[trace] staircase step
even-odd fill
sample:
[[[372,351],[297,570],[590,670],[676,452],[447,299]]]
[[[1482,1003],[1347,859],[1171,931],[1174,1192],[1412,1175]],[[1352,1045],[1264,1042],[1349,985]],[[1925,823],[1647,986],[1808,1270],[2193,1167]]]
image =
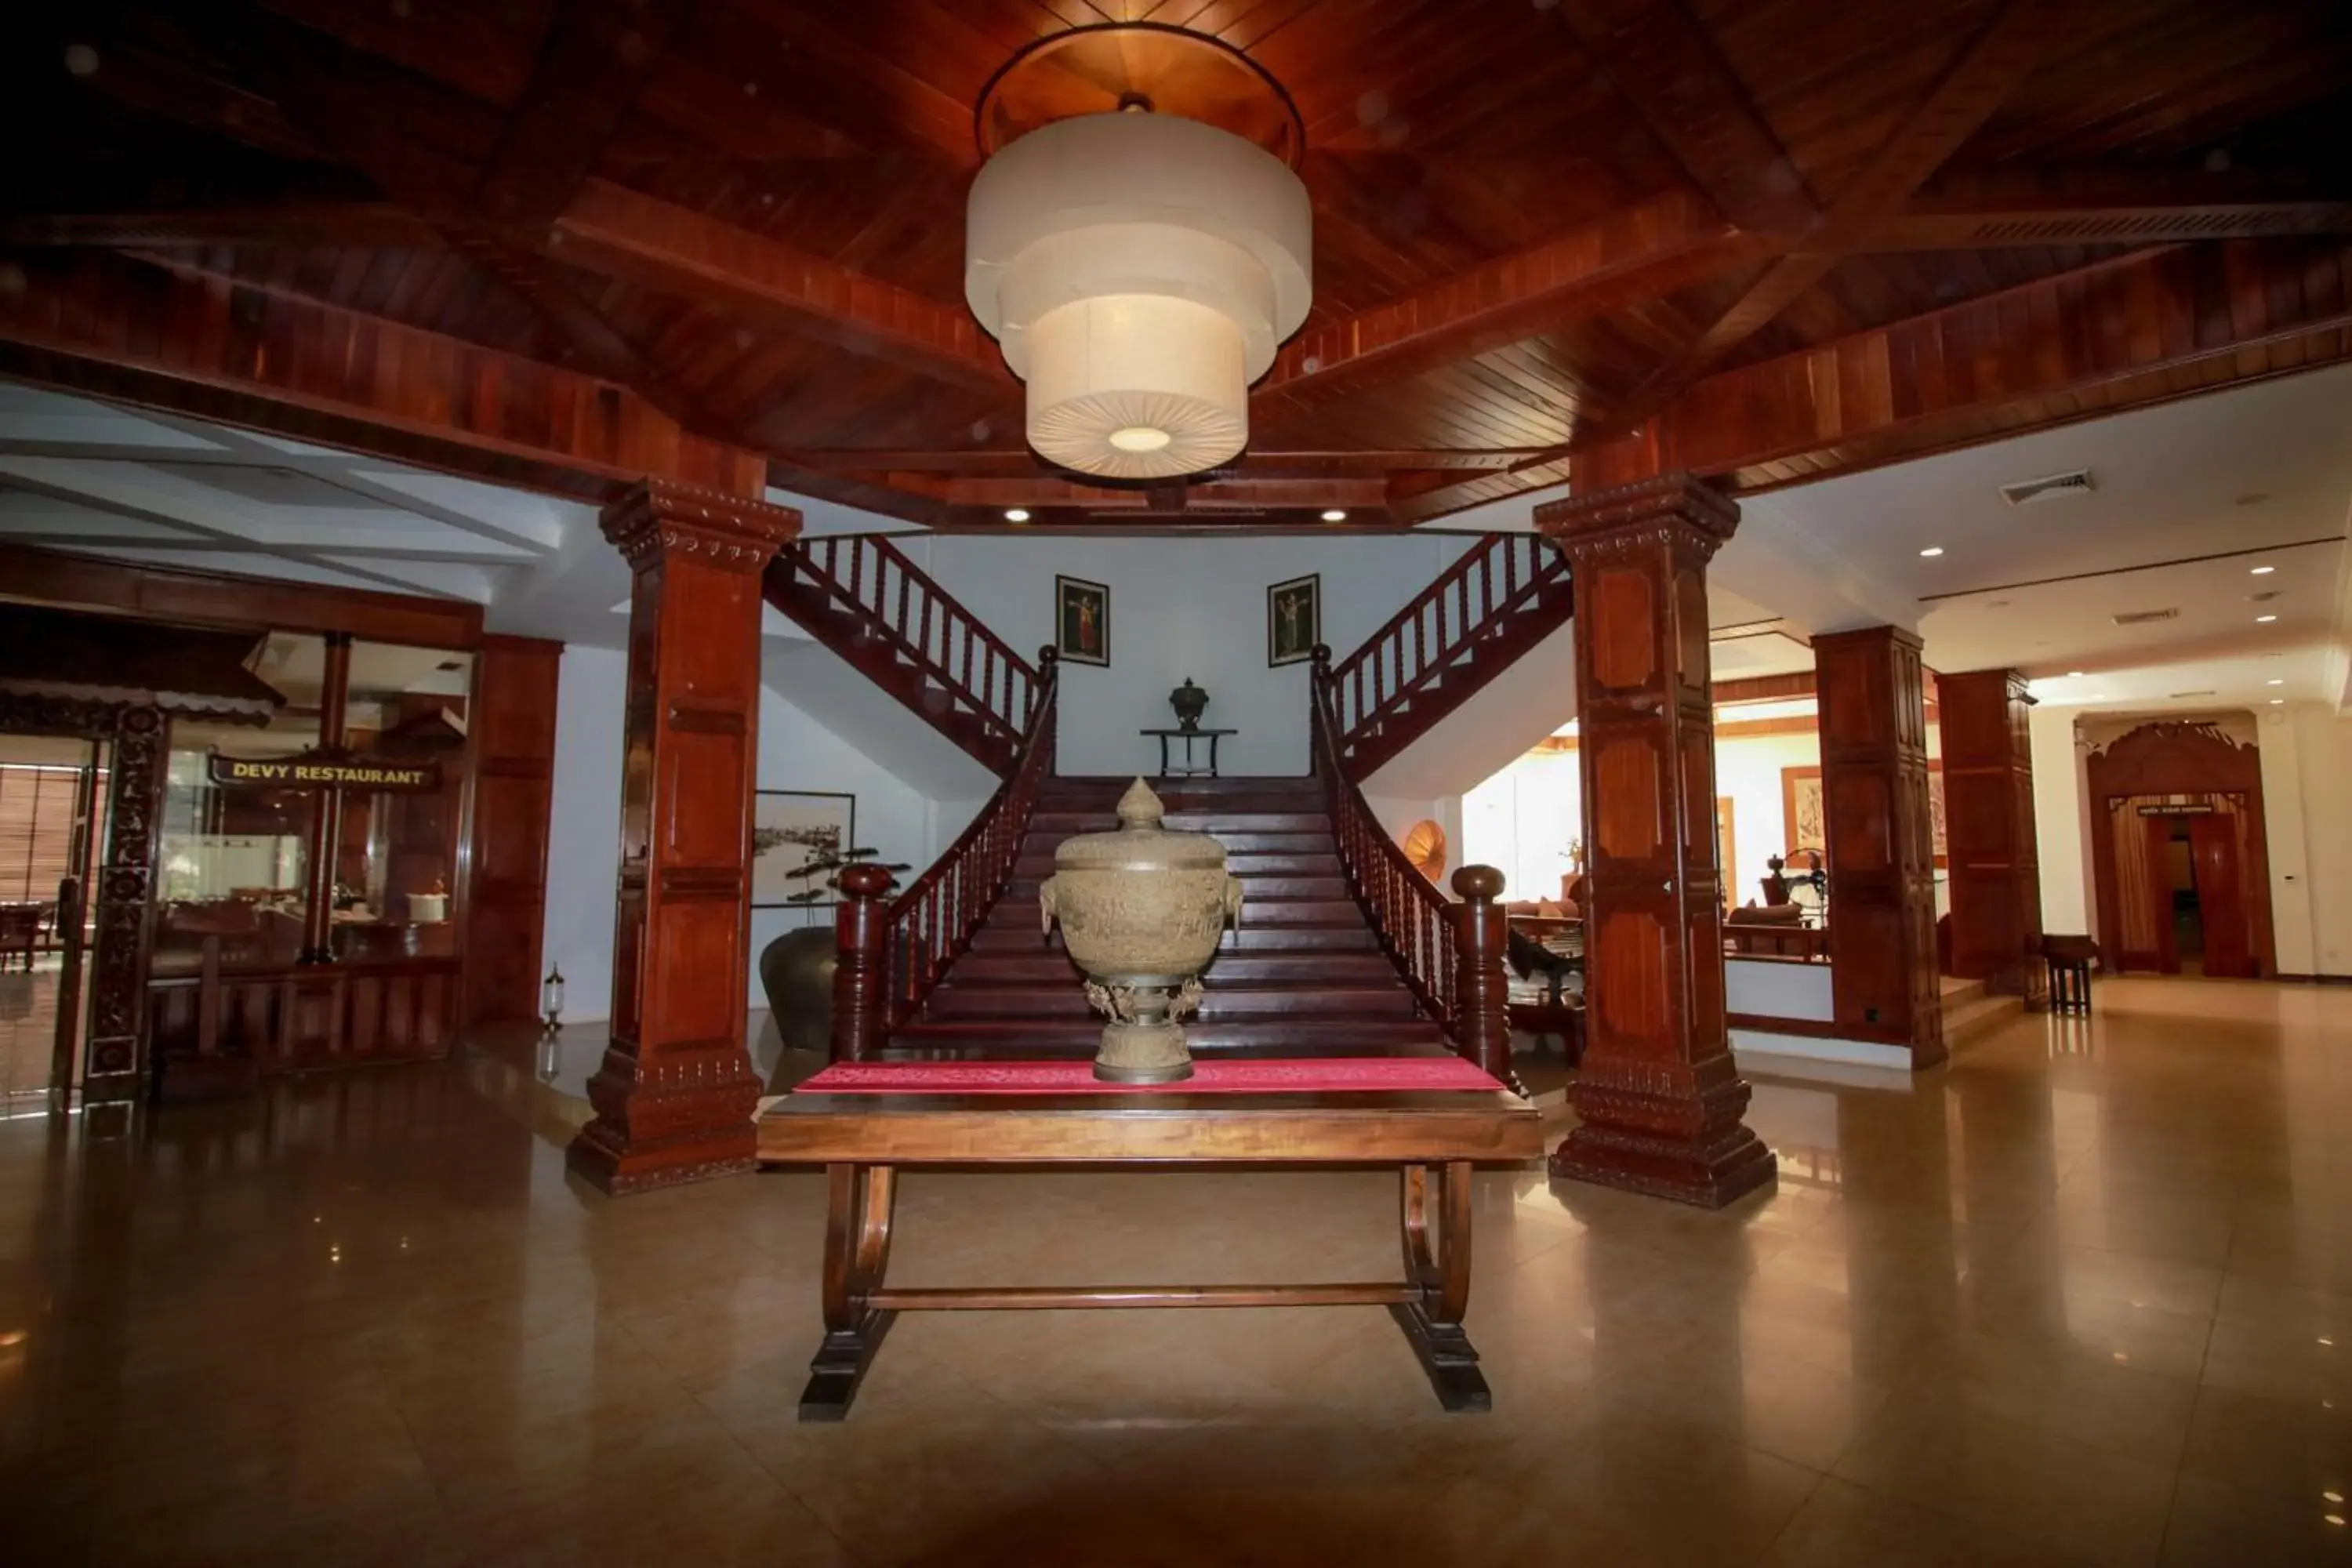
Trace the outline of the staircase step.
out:
[[[1378,943],[1371,930],[1359,919],[1352,925],[1306,926],[1267,923],[1253,924],[1224,933],[1221,952],[1241,952],[1274,953],[1378,952]],[[975,933],[972,952],[1059,952],[1062,946],[1058,932],[1048,935],[1037,930],[1034,904],[1031,904],[1027,924],[999,923],[992,918]]]
[[[1394,984],[1397,975],[1390,960],[1376,949],[1349,952],[1288,951],[1269,952],[1244,950],[1219,952],[1203,973],[1204,985],[1213,990],[1251,986],[1265,982],[1342,984]],[[986,984],[1045,984],[1075,986],[1081,975],[1058,945],[1048,950],[976,949],[957,962],[952,984],[974,983]]]
[[[1334,879],[1342,875],[1339,860],[1327,841],[1321,853],[1275,853],[1234,852],[1228,846],[1227,871],[1253,886],[1267,879],[1297,878]],[[1015,866],[1017,879],[1040,880],[1055,872],[1055,855],[1050,849],[1039,854],[1026,845]]]
[[[1433,1021],[1412,1018],[1337,1020],[1323,1016],[1193,1021],[1185,1026],[1188,1047],[1196,1055],[1377,1055],[1421,1047],[1445,1048],[1444,1034]],[[1017,1019],[914,1023],[898,1030],[884,1055],[894,1059],[984,1058],[1024,1059],[1092,1056],[1099,1046],[1102,1020],[1098,1017],[1050,1020]]]
[[[1282,900],[1339,901],[1350,900],[1347,885],[1342,876],[1295,876],[1278,874],[1244,877],[1246,898]],[[1046,874],[1044,868],[1025,874],[1017,871],[1006,892],[1006,898],[1034,903],[1039,887]]]
[[[1220,838],[1232,851],[1251,848],[1279,849],[1290,845],[1330,847],[1333,832],[1328,817],[1320,814],[1250,813],[1174,813],[1163,819],[1164,826],[1179,831],[1209,833]],[[1032,815],[1029,830],[1030,842],[1052,845],[1076,834],[1113,830],[1118,824],[1112,813],[1049,812],[1041,808]]]
[[[1350,897],[1334,898],[1273,898],[1245,900],[1242,918],[1243,931],[1270,927],[1338,927],[1364,930],[1364,915]],[[1008,893],[991,912],[983,927],[1034,931],[1041,927],[1035,884]]]
[[[1305,1015],[1345,1020],[1410,1016],[1414,1009],[1412,995],[1391,973],[1387,979],[1342,984],[1318,980],[1247,982],[1234,987],[1208,987],[1198,1016],[1208,1023]],[[933,992],[925,1008],[926,1019],[941,1022],[982,1017],[1046,1020],[1093,1016],[1082,990],[1075,984],[1019,982],[1000,984],[970,981],[953,973]]]

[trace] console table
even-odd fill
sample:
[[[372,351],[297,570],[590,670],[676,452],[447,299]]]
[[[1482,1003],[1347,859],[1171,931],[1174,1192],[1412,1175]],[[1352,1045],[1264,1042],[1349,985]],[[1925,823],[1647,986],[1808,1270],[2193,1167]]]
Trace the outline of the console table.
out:
[[[1166,778],[1218,777],[1218,744],[1220,738],[1238,732],[1232,729],[1146,729],[1138,731],[1140,735],[1158,738],[1160,746],[1160,765],[1157,776]],[[1169,759],[1169,744],[1171,739],[1184,742],[1184,762],[1181,767],[1171,768]],[[1195,765],[1193,742],[1202,739],[1208,741],[1208,760],[1205,767]]]
[[[1097,1083],[1088,1062],[835,1063],[773,1104],[758,1118],[758,1154],[763,1163],[820,1163],[827,1167],[828,1209],[822,1298],[824,1335],[798,1409],[802,1421],[842,1420],[896,1313],[905,1310],[1385,1305],[1400,1325],[1446,1411],[1485,1411],[1492,1400],[1462,1324],[1470,1285],[1473,1163],[1538,1160],[1543,1146],[1535,1108],[1461,1058],[1433,1056],[1355,1058],[1202,1061],[1187,1082],[1150,1088]],[[981,1170],[1054,1164],[1129,1170],[1349,1164],[1399,1171],[1404,1278],[1392,1281],[1226,1285],[890,1287],[886,1280],[897,1176],[906,1167]]]

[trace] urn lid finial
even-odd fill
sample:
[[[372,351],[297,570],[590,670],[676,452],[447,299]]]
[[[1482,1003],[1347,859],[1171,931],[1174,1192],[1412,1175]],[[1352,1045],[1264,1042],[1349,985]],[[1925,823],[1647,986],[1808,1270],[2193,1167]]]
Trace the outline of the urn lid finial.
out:
[[[1138,776],[1122,795],[1116,807],[1116,813],[1124,828],[1129,831],[1158,828],[1164,816],[1164,804],[1141,777]]]

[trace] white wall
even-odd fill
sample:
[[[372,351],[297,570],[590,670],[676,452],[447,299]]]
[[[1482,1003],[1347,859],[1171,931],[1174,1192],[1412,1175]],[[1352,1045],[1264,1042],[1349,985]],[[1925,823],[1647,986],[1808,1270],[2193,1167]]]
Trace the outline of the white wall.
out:
[[[1811,732],[1718,738],[1716,749],[1716,784],[1717,795],[1733,799],[1733,858],[1729,876],[1734,907],[1763,900],[1760,881],[1768,873],[1767,859],[1789,848],[1782,774],[1783,768],[1820,765],[1819,734]]]
[[[568,647],[561,667],[550,840],[551,851],[543,937],[546,962],[559,965],[567,978],[564,1020],[578,1023],[610,1016],[614,897],[617,876],[625,655],[614,649]],[[850,792],[856,796],[856,837],[880,851],[879,859],[926,868],[970,820],[980,801],[932,802],[770,689],[761,689],[758,782],[761,788]],[[753,1007],[764,1006],[756,974],[756,953],[785,929],[830,918],[829,911],[768,909],[752,910],[749,997]]]
[[[2085,750],[2077,744],[2074,710],[2038,707],[2030,713],[2030,757],[2033,776],[2036,846],[2043,931],[2059,934],[2094,934],[2095,904],[2088,836],[2090,831]]]
[[[1830,964],[1765,959],[1727,957],[1725,963],[1727,1010],[1731,1013],[1827,1023],[1834,1019],[1832,973]]]
[[[1266,662],[1265,588],[1309,573],[1320,574],[1323,640],[1342,655],[1359,645],[1468,547],[1470,539],[1455,535],[1298,537],[1234,541],[1193,536],[1161,539],[940,535],[899,542],[949,593],[1026,658],[1053,639],[1056,574],[1109,586],[1109,667],[1066,664],[1062,672],[1059,771],[1075,775],[1145,772],[1156,766],[1157,744],[1136,731],[1174,723],[1167,694],[1189,676],[1212,694],[1203,725],[1239,731],[1221,742],[1220,769],[1231,775],[1298,775],[1309,771],[1306,663],[1271,668]]]
[[[1572,867],[1568,846],[1582,837],[1580,785],[1576,751],[1528,752],[1470,790],[1462,799],[1464,863],[1490,863],[1505,872],[1507,900],[1558,900]]]
[[[572,645],[565,648],[560,668],[541,962],[560,968],[567,980],[563,1016],[568,1022],[609,1017],[616,884],[626,655],[619,650]]]
[[[2264,760],[2265,808],[2273,858],[2274,912],[2279,930],[2279,967],[2283,973],[2352,976],[2352,811],[2345,805],[2346,781],[2352,780],[2352,718],[2338,717],[2325,703],[2298,703],[2288,709],[2286,723],[2261,727]],[[2308,912],[2309,962],[2290,962],[2280,894],[2298,887]],[[2292,812],[2280,810],[2280,793],[2273,790],[2270,752],[2275,742],[2289,734],[2300,788]],[[2300,817],[2302,869],[2298,885],[2280,882],[2281,816]]]

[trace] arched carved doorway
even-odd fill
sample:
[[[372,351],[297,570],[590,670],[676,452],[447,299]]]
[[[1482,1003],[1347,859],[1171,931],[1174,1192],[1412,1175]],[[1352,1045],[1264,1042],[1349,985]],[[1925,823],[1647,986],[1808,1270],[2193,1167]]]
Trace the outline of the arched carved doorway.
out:
[[[2158,721],[2138,726],[2091,754],[2087,765],[2100,941],[2112,968],[2176,973],[2183,967],[2180,910],[2194,908],[2198,961],[2205,975],[2253,978],[2276,973],[2259,751],[2253,741],[2235,742],[2212,721]]]

